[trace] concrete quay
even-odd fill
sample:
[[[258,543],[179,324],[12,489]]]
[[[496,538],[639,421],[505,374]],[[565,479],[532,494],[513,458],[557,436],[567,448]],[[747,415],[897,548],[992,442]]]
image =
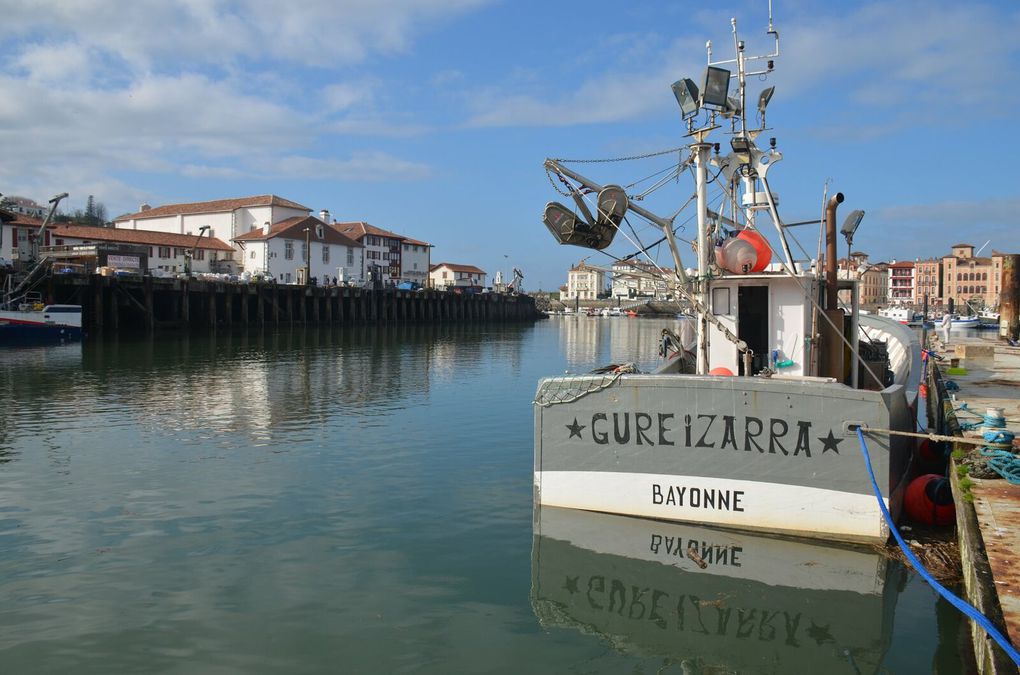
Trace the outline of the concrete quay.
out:
[[[130,330],[151,333],[166,329],[207,328],[248,325],[259,326],[269,325],[460,322],[528,320],[541,317],[531,296],[493,293],[471,294],[432,290],[413,291],[335,286],[324,287],[267,283],[241,283],[195,279],[164,279],[145,276],[129,277],[90,275],[51,275],[39,289],[48,302],[78,304],[83,306],[83,325],[89,335]]]
[[[990,470],[981,471],[982,462],[977,445],[956,442],[950,472],[956,506],[957,530],[967,600],[986,616],[1016,645],[1020,643],[1020,485],[1013,485]],[[934,350],[945,358],[933,368],[929,390],[944,414],[947,433],[968,438],[981,439],[982,429],[961,429],[961,425],[979,422],[989,408],[1002,408],[1008,430],[1020,437],[1020,348],[1010,347],[993,335],[986,337],[957,337],[950,333],[947,340],[935,339]],[[974,621],[969,621],[978,672],[995,674],[1018,673],[1017,667]],[[1020,450],[1020,443],[1014,440],[1013,452]]]

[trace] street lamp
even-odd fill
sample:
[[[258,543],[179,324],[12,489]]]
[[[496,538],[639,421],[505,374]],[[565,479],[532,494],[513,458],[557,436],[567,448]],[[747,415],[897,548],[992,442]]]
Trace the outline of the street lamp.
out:
[[[305,275],[304,281],[306,286],[310,284],[310,236],[311,228],[306,226],[304,229],[305,235]]]

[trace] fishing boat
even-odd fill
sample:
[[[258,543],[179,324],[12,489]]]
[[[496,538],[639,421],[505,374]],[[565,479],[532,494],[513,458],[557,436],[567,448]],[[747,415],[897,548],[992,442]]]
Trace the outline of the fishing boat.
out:
[[[888,307],[879,309],[878,314],[891,319],[912,327],[920,327],[924,322],[923,314],[906,307]]]
[[[793,257],[769,174],[784,158],[773,138],[763,150],[757,144],[774,87],[759,91],[756,124],[748,123],[749,84],[769,78],[779,53],[779,35],[769,17],[767,54],[750,54],[732,21],[734,58],[714,61],[711,42],[702,83],[685,78],[671,86],[687,128],[686,145],[642,156],[672,163],[653,187],[636,194],[616,184],[602,184],[571,169],[568,160],[546,159],[545,168],[553,185],[574,204],[548,203],[542,221],[559,243],[605,251],[618,232],[644,225],[654,230],[672,258],[673,269],[658,268],[669,294],[693,310],[691,338],[664,332],[667,355],[652,372],[640,372],[630,363],[613,364],[588,374],[542,378],[535,397],[534,493],[539,505],[849,541],[884,542],[889,533],[858,446],[856,429],[866,429],[879,496],[897,518],[911,461],[912,442],[896,432],[914,430],[921,356],[916,334],[898,321],[859,312],[856,281],[837,279],[836,216],[843,194],[824,195],[825,245],[824,264]],[[645,205],[654,188],[673,184],[691,172],[695,178],[688,204],[664,218]],[[844,235],[857,229],[864,211],[852,211],[843,226]],[[697,237],[684,241],[678,233],[683,222],[697,223]],[[688,271],[681,256],[680,242],[698,258]],[[652,247],[636,244],[640,255],[654,262]],[[851,290],[849,307],[838,302],[839,289]],[[627,235],[631,243],[650,239]]]
[[[60,344],[82,340],[82,306],[73,304],[44,304],[40,292],[31,290],[42,283],[51,271],[52,261],[40,254],[39,247],[47,227],[52,220],[60,201],[67,197],[68,193],[60,193],[49,200],[50,208],[35,237],[30,239],[31,259],[34,263],[21,279],[16,287],[7,286],[0,302],[0,346],[26,346]],[[11,282],[12,278],[8,276],[7,281]]]
[[[575,630],[603,641],[608,648],[633,656],[661,660],[667,672],[700,673],[768,672],[773,673],[879,673],[891,642],[897,587],[903,569],[870,549],[836,546],[695,526],[544,507],[535,510],[531,596],[532,609],[545,630]]]
[[[979,327],[981,323],[979,317],[975,315],[969,316],[961,316],[955,313],[945,313],[942,318],[939,325],[941,329],[956,330],[962,330]]]
[[[0,309],[0,346],[16,345],[21,346],[36,345],[61,344],[82,340],[82,309],[81,305],[59,304],[44,305],[38,302],[24,302],[14,309]]]

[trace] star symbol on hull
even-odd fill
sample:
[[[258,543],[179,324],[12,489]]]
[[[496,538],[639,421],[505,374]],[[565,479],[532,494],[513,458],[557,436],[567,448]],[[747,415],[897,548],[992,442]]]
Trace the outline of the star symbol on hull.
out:
[[[822,454],[823,454],[831,450],[838,454],[839,454],[838,445],[844,439],[840,438],[836,438],[831,429],[826,437],[818,437],[818,439],[823,445]]]
[[[580,439],[582,438],[581,434],[581,430],[585,428],[586,425],[582,425],[578,423],[576,416],[571,425],[565,425],[570,432],[568,439],[576,437]]]

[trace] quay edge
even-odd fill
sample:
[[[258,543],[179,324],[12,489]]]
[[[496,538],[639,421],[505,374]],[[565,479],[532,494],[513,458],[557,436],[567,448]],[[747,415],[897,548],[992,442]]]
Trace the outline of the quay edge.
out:
[[[416,323],[508,321],[524,321],[544,318],[531,296],[496,293],[466,294],[434,290],[417,291],[336,286],[310,286],[267,283],[241,283],[196,279],[163,279],[146,276],[114,277],[92,275],[51,275],[39,289],[51,302],[83,305],[83,326],[89,336],[128,330],[149,333],[165,330],[235,326],[390,323]]]

